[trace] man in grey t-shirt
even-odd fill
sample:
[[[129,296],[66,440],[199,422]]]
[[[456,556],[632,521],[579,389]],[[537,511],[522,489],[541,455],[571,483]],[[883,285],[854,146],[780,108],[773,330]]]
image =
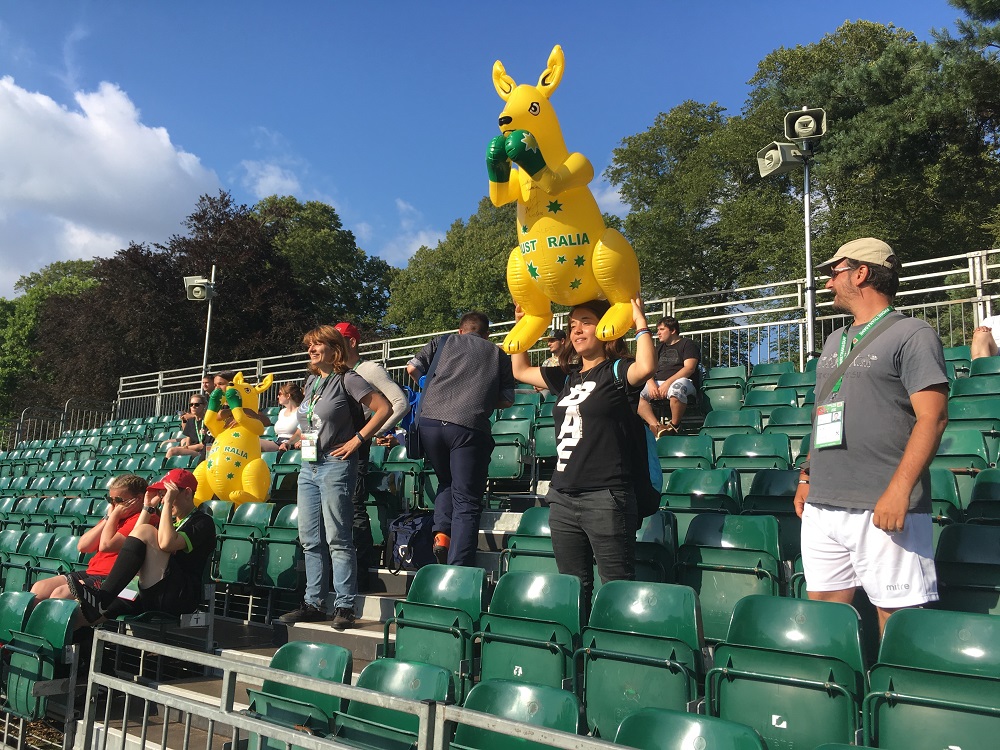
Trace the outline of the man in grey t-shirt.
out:
[[[438,480],[434,522],[434,552],[439,562],[474,567],[478,542],[479,525],[493,444],[489,415],[494,409],[507,407],[513,402],[515,385],[510,357],[488,339],[490,323],[483,313],[472,312],[462,316],[457,335],[431,340],[406,366],[415,383],[427,372],[440,345],[440,352],[431,383],[426,384],[419,408],[419,433],[426,457],[434,469]]]
[[[899,262],[888,244],[873,238],[862,238],[843,245],[834,257],[817,267],[831,276],[825,287],[834,293],[834,309],[854,316],[851,326],[834,331],[827,340],[817,366],[816,401],[809,459],[800,477],[794,505],[802,521],[802,557],[809,599],[850,603],[860,585],[878,610],[880,631],[893,611],[938,599],[933,559],[929,468],[947,422],[948,385],[941,342],[928,324],[893,311],[891,304],[898,287]],[[841,363],[848,360],[855,355],[841,378],[832,378]]]

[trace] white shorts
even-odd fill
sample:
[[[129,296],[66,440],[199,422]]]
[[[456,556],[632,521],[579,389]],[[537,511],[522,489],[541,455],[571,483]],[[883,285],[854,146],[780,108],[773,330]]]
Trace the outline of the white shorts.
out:
[[[801,544],[803,568],[808,591],[825,592],[863,587],[872,603],[883,610],[921,605],[938,599],[936,576],[933,555],[932,522],[929,514],[907,514],[903,532],[888,533],[872,525],[873,510],[856,510],[806,503],[802,518]]]
[[[694,398],[697,394],[696,389],[691,379],[685,378],[678,378],[672,382],[668,392],[667,398],[677,398],[680,402],[685,404],[689,403],[689,398]],[[651,400],[647,384],[641,392],[641,396],[648,401]],[[663,381],[656,381],[658,385],[662,385]]]

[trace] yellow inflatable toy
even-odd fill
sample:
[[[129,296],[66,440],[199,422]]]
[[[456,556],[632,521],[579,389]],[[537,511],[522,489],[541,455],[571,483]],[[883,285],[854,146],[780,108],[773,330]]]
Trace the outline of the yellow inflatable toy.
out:
[[[517,200],[519,246],[512,250],[507,263],[507,283],[513,298],[526,313],[503,341],[507,353],[525,352],[543,335],[551,320],[551,302],[571,306],[597,298],[609,300],[611,307],[598,324],[597,334],[603,341],[621,337],[632,325],[631,299],[640,292],[639,263],[631,246],[621,233],[606,226],[595,199],[588,186],[595,172],[587,157],[567,150],[555,112],[549,100],[562,79],[565,61],[561,46],[555,45],[537,85],[517,85],[498,60],[493,66],[493,84],[506,105],[498,118],[501,135],[491,139],[487,153],[490,199],[497,207]],[[511,180],[512,160],[519,167]]]
[[[254,386],[244,382],[243,373],[237,373],[224,395],[221,389],[217,389],[210,395],[204,423],[215,438],[205,460],[193,470],[199,484],[194,497],[196,504],[212,499],[213,495],[238,505],[247,502],[262,502],[266,500],[270,485],[270,470],[261,457],[260,438],[265,428],[256,415],[259,405],[259,394],[267,390],[272,382],[272,375],[267,375],[259,385]]]

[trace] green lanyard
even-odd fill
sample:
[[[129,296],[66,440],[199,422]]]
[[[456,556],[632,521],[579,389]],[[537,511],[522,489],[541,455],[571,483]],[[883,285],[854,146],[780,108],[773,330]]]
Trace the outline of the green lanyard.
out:
[[[322,388],[326,380],[329,376],[323,376],[316,379],[313,384],[310,394],[310,400],[307,409],[307,420],[310,427],[312,427],[312,418],[315,405],[322,396],[322,392],[317,395],[317,391],[321,391]]]
[[[848,338],[847,329],[844,330],[839,347],[837,365],[840,366],[849,352],[855,347],[874,326],[890,313],[894,311],[894,307],[888,306],[869,321],[853,338],[849,348],[847,342]],[[838,393],[842,384],[843,376],[840,377],[831,391],[831,395]]]

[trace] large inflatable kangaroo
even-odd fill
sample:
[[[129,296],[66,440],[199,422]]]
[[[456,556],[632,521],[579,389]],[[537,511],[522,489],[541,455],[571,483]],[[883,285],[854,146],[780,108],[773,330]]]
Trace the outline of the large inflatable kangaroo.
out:
[[[620,232],[607,227],[589,186],[595,169],[584,155],[567,151],[557,116],[549,100],[561,81],[565,63],[562,48],[556,45],[548,58],[548,65],[535,86],[515,83],[499,60],[493,66],[493,84],[506,105],[498,118],[501,135],[491,139],[487,154],[490,199],[496,207],[516,200],[519,244],[509,255],[506,274],[510,292],[525,314],[506,337],[503,348],[509,353],[525,352],[542,336],[551,322],[551,302],[571,306],[596,298],[607,299],[612,305],[599,322],[596,335],[603,340],[619,339],[632,325],[631,298],[639,294],[640,282],[638,262],[631,245]],[[519,166],[512,180],[510,161]]]
[[[198,483],[194,501],[199,504],[215,496],[238,505],[247,502],[262,502],[266,500],[270,486],[270,469],[261,457],[260,437],[264,430],[263,422],[255,416],[259,407],[259,395],[270,387],[273,378],[269,373],[258,386],[244,382],[243,373],[237,373],[224,395],[219,388],[210,395],[204,423],[215,438],[206,457],[194,470]]]

